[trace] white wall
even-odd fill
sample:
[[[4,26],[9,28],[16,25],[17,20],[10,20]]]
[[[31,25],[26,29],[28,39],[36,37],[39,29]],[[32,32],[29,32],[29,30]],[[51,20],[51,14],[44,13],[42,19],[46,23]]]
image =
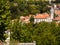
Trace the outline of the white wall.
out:
[[[47,19],[49,18],[45,19],[34,19],[34,23],[42,22],[43,21],[48,22],[52,22],[52,19]]]

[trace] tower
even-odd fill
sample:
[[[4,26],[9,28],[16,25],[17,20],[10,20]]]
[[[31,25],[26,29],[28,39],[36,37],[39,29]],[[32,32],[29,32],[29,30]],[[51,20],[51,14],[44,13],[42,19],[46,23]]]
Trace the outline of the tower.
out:
[[[49,4],[51,4],[51,0],[49,0]]]
[[[52,20],[54,17],[54,6],[51,1],[53,0],[49,0],[49,4],[51,5],[50,14],[51,12],[50,17]]]
[[[54,17],[54,7],[52,6],[50,10],[51,14],[51,19],[55,18]]]

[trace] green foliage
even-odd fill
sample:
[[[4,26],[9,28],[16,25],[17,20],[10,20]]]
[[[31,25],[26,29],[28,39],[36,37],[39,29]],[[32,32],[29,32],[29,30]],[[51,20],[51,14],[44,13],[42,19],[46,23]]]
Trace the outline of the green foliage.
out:
[[[43,1],[38,1],[28,0],[30,1],[22,0],[15,0],[11,2],[10,1],[11,9],[10,7],[12,19],[14,19],[22,15],[25,16],[30,14],[34,14],[39,13],[49,12],[49,8],[46,6],[49,5],[48,2],[43,2],[45,1],[41,2]],[[14,6],[14,3],[16,5],[17,3],[17,6]]]
[[[30,22],[34,22],[34,17],[32,16],[31,15]]]
[[[10,12],[9,8],[10,10],[10,5],[9,1],[6,0],[6,1],[1,0],[0,3],[0,40],[4,41],[5,40],[4,33],[6,32],[4,32],[8,26],[10,21]]]
[[[37,24],[30,23],[28,24],[24,24],[17,22],[16,21],[11,29],[12,32],[11,37],[11,41],[14,41],[12,39],[16,40],[20,42],[31,42],[36,41],[36,44],[39,45],[59,45],[60,43],[59,44],[60,40],[59,42],[60,38],[59,40],[60,36],[60,27],[59,29],[60,25],[58,26],[57,27],[55,22],[48,23],[46,22],[41,22]]]
[[[59,38],[60,34],[59,36],[60,30],[59,32],[60,28],[60,23],[58,27],[53,23],[47,23],[43,22],[42,24],[42,22],[38,24],[28,23],[30,24],[25,24],[20,22],[20,24],[17,19],[15,22],[14,21],[12,25],[11,23],[11,19],[19,18],[21,15],[26,16],[26,15],[40,13],[49,12],[49,8],[46,6],[49,5],[48,2],[44,2],[41,0],[37,1],[29,0],[30,1],[22,0],[0,0],[0,40],[4,41],[5,39],[5,37],[3,37],[7,35],[4,35],[6,33],[4,31],[7,29],[11,29],[12,35],[11,33],[11,38],[12,40],[16,40],[20,42],[31,42],[35,40],[36,42],[37,40],[37,45],[45,45],[45,44],[49,45],[50,44],[51,45],[52,42],[53,45],[58,44],[60,44],[59,41],[60,36]],[[34,20],[32,16],[30,20],[30,21],[34,22],[32,21]],[[51,39],[50,37],[51,35]]]

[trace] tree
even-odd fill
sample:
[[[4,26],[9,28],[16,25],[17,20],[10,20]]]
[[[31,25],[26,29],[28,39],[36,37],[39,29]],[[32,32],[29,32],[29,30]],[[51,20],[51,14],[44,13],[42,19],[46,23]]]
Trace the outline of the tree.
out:
[[[33,14],[40,13],[40,10],[38,10],[38,6],[37,6],[34,4],[30,5],[29,6],[29,10],[31,14]]]
[[[0,3],[0,40],[4,41],[5,40],[4,33],[6,32],[4,32],[8,26],[10,21],[10,9],[9,11],[10,6],[9,1],[5,1],[1,0]]]
[[[53,22],[52,23],[48,23],[48,22],[41,22],[37,24],[33,24],[32,22],[28,24],[23,24],[22,26],[21,23],[19,23],[18,24],[16,23],[13,25],[16,26],[15,28],[11,28],[14,29],[12,30],[13,33],[11,37],[14,39],[20,42],[33,42],[33,41],[36,41],[36,43],[37,45],[57,45],[60,44],[59,41],[60,39],[59,39],[60,35],[59,35],[60,31],[58,30],[58,27],[56,27],[56,24]],[[19,26],[19,24],[21,25]],[[15,33],[16,35],[14,35]],[[15,24],[17,24],[15,25]],[[16,28],[16,27],[18,27]],[[13,30],[15,30],[13,31]],[[60,28],[59,28],[60,29]],[[13,35],[14,35],[14,36]]]
[[[32,16],[31,15],[30,22],[34,22],[34,17]]]

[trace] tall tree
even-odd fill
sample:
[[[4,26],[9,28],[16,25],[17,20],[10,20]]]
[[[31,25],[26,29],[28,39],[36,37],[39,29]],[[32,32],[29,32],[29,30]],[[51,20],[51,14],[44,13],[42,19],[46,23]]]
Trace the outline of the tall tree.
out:
[[[7,1],[1,0],[0,3],[0,40],[3,40],[1,41],[5,40],[4,33],[4,32],[6,29],[6,28],[8,25],[10,21],[10,9],[9,11],[10,5],[8,0],[5,0]]]

